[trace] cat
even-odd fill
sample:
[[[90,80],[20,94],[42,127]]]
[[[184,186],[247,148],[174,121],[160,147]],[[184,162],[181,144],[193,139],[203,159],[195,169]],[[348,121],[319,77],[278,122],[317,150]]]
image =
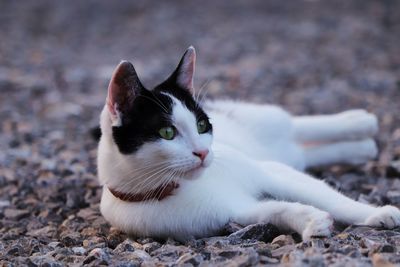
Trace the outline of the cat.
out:
[[[98,176],[103,188],[100,209],[106,220],[123,231],[136,236],[163,238],[171,237],[181,241],[216,235],[229,220],[245,225],[261,222],[274,224],[283,231],[297,231],[305,241],[315,236],[330,236],[334,220],[349,224],[360,224],[377,227],[393,228],[400,225],[400,210],[393,206],[376,207],[355,201],[334,190],[323,182],[302,172],[305,168],[334,163],[361,164],[376,156],[377,149],[372,137],[377,131],[377,121],[375,116],[363,110],[353,110],[333,115],[326,115],[294,117],[279,107],[228,101],[210,101],[203,104],[194,96],[193,81],[196,55],[194,47],[189,47],[171,76],[152,90],[146,89],[140,81],[133,65],[123,60],[116,68],[109,84],[106,102],[100,116],[101,136],[98,151]],[[269,194],[274,199],[262,199],[263,194]]]

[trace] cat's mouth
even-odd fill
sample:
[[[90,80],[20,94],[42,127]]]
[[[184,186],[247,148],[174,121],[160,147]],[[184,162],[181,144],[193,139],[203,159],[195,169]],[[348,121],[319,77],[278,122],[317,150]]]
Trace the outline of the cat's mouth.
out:
[[[190,179],[194,179],[198,177],[204,170],[207,167],[204,164],[204,162],[202,162],[184,172],[183,177],[183,178]]]

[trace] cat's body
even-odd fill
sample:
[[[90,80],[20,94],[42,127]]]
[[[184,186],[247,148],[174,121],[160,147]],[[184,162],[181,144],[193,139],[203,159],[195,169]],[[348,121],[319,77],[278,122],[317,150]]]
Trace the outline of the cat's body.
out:
[[[377,130],[376,117],[362,110],[349,111],[335,115],[300,117],[294,117],[278,107],[227,101],[207,102],[201,108],[191,95],[195,54],[191,47],[185,54],[177,69],[169,79],[151,92],[143,88],[131,63],[121,63],[110,82],[109,95],[101,116],[102,135],[99,146],[98,166],[100,182],[104,185],[101,207],[102,214],[113,225],[124,231],[140,236],[171,237],[183,240],[193,237],[202,237],[216,234],[228,221],[235,221],[244,225],[260,222],[272,222],[282,229],[295,230],[306,239],[312,236],[326,236],[330,234],[333,218],[348,224],[357,223],[391,228],[400,225],[400,210],[391,206],[377,208],[351,200],[332,189],[324,183],[294,169],[302,170],[307,167],[337,163],[360,164],[376,156],[376,147],[371,137]],[[263,200],[259,197],[266,193],[278,200]],[[171,183],[180,187],[170,187]]]

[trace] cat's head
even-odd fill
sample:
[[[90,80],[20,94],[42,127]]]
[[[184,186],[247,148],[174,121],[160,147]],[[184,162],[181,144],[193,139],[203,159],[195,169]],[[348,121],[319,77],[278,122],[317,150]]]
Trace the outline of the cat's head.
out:
[[[107,100],[101,118],[102,139],[100,143],[99,153],[104,153],[108,155],[103,157],[105,162],[99,162],[99,164],[105,165],[115,173],[120,172],[122,179],[130,180],[138,179],[131,184],[141,183],[157,182],[158,177],[178,176],[188,178],[193,178],[212,162],[213,155],[211,150],[212,136],[212,126],[207,115],[194,98],[193,79],[196,55],[193,47],[189,47],[183,56],[178,66],[169,78],[151,90],[146,89],[139,79],[134,67],[130,62],[124,61],[117,66],[109,83]],[[99,166],[99,172],[101,172],[104,166]],[[139,176],[143,176],[141,182]],[[144,179],[150,179],[145,182]]]

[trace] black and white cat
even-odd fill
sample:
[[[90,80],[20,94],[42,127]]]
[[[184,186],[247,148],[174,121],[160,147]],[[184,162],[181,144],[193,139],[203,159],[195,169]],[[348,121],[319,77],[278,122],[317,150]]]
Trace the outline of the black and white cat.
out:
[[[400,225],[400,210],[393,206],[375,207],[355,201],[334,190],[323,182],[298,171],[311,166],[338,163],[359,164],[375,157],[378,152],[372,137],[377,132],[377,121],[375,116],[363,110],[353,110],[333,115],[294,117],[279,107],[228,101],[206,102],[203,107],[194,98],[193,79],[195,64],[195,50],[191,46],[183,56],[177,68],[169,78],[152,90],[148,90],[142,85],[132,64],[124,61],[118,65],[109,84],[107,101],[101,115],[101,137],[98,153],[98,173],[103,189],[101,212],[110,223],[124,231],[138,236],[173,237],[182,240],[194,237],[203,237],[215,234],[230,220],[245,225],[260,222],[270,222],[282,229],[297,231],[305,239],[315,236],[330,236],[333,219],[349,224],[361,224],[392,228]],[[264,192],[279,200],[259,199]]]

